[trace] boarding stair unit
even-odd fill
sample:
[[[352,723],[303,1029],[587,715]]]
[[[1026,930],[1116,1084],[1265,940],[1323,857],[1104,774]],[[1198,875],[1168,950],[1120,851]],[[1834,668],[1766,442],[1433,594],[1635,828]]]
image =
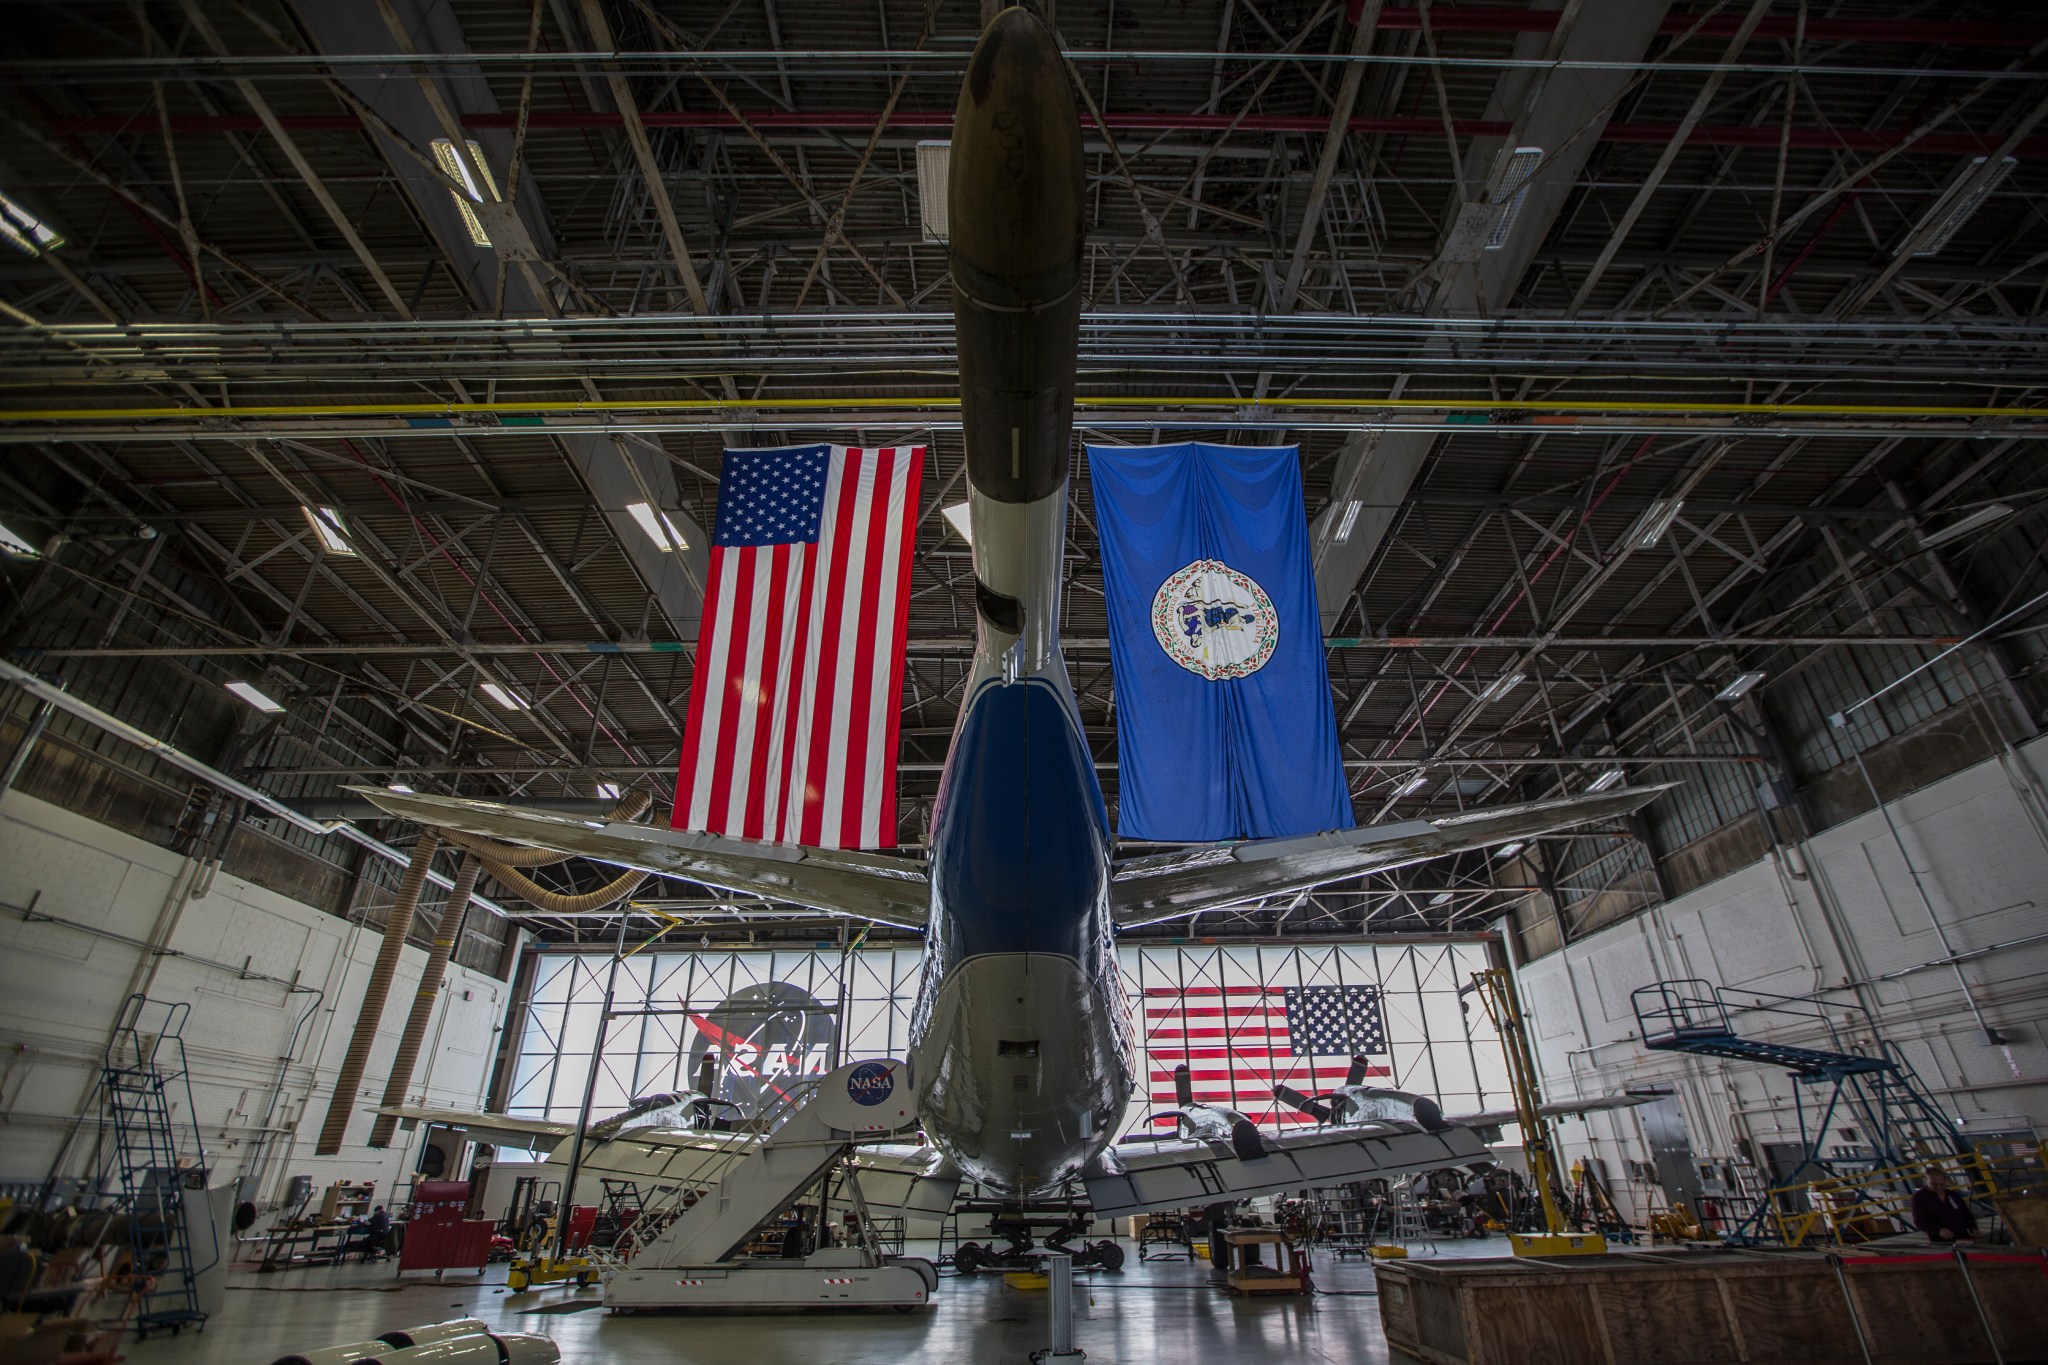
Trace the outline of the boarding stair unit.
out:
[[[930,1261],[890,1253],[863,1187],[864,1177],[885,1186],[884,1207],[938,1219],[952,1206],[959,1176],[911,1168],[857,1152],[859,1146],[916,1127],[906,1068],[894,1059],[853,1063],[788,1086],[758,1126],[767,1131],[759,1140],[720,1144],[681,1178],[635,1221],[650,1230],[625,1264],[604,1270],[605,1302],[616,1311],[683,1308],[928,1307],[939,1276]],[[764,1229],[788,1217],[811,1190],[822,1207],[830,1196],[834,1172],[851,1211],[852,1244],[808,1246],[805,1238],[792,1238],[780,1253],[750,1254]]]
[[[1779,1195],[1804,1181],[1859,1181],[1881,1171],[1900,1181],[1923,1163],[1974,1159],[1972,1149],[1953,1120],[1931,1098],[1897,1048],[1879,1036],[1866,1011],[1823,1004],[1812,999],[1727,989],[1695,977],[1653,983],[1631,993],[1640,1036],[1645,1048],[1783,1067],[1793,1079],[1801,1152],[1798,1163],[1779,1177],[1778,1188],[1766,1191],[1751,1214],[1724,1234],[1732,1242],[1754,1242],[1779,1210]],[[1747,1036],[1737,1031],[1737,1016],[1763,1027],[1822,1034],[1832,1046],[1821,1048]],[[1855,1124],[1859,1153],[1851,1158],[1837,1133],[1837,1124]],[[1846,1016],[1852,1017],[1857,1046],[1843,1044]]]
[[[186,1189],[205,1190],[205,1156],[193,1117],[195,1112],[182,1033],[191,1006],[187,1002],[167,1003],[136,994],[127,999],[104,1055],[96,1097],[98,1117],[99,1189],[112,1198],[125,1228],[131,1267],[142,1283],[134,1325],[140,1338],[157,1329],[203,1328],[208,1313],[200,1306],[197,1276],[219,1265],[223,1255],[210,1216],[199,1229],[187,1212]]]

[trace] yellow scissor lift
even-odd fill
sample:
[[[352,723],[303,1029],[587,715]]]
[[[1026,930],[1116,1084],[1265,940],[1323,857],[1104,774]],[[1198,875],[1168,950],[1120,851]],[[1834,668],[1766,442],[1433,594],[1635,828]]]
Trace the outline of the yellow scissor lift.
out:
[[[1540,1089],[1526,1027],[1509,971],[1500,967],[1474,972],[1473,983],[1502,1041],[1530,1178],[1536,1189],[1544,1217],[1545,1233],[1508,1233],[1513,1254],[1526,1257],[1549,1257],[1602,1254],[1608,1249],[1603,1235],[1569,1231],[1553,1191],[1555,1167],[1554,1147],[1541,1112]]]

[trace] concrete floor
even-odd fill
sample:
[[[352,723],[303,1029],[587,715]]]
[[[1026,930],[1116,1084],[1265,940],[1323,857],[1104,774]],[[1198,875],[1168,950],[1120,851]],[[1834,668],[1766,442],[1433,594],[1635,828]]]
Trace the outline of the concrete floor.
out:
[[[481,1283],[471,1274],[437,1283],[429,1276],[395,1277],[387,1265],[350,1265],[259,1276],[244,1268],[232,1273],[225,1309],[204,1331],[125,1345],[133,1365],[266,1365],[284,1352],[365,1339],[395,1328],[471,1315],[505,1331],[553,1337],[567,1365],[732,1365],[940,1365],[1019,1365],[1046,1342],[1045,1293],[1013,1291],[994,1275],[944,1278],[934,1309],[912,1315],[884,1312],[614,1317],[600,1309],[562,1315],[522,1311],[576,1297],[569,1289],[509,1295],[503,1266],[493,1266]],[[1249,1300],[1226,1297],[1211,1287],[1207,1263],[1129,1261],[1121,1273],[1077,1275],[1075,1339],[1091,1364],[1164,1361],[1224,1365],[1241,1361],[1389,1363],[1368,1264],[1336,1261],[1325,1253],[1315,1259],[1316,1297]],[[1505,1254],[1505,1241],[1497,1239],[1414,1248],[1416,1255],[1477,1256]]]

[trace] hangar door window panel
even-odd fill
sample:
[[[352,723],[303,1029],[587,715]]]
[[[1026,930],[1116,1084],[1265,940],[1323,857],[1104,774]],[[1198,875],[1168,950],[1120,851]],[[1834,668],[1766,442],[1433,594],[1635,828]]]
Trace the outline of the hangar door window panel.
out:
[[[701,1059],[710,1051],[719,1056],[718,1095],[752,1113],[763,1100],[774,1103],[795,1078],[828,1071],[843,999],[846,1022],[842,1057],[904,1056],[918,977],[919,954],[916,948],[857,950],[842,991],[841,951],[835,947],[795,951],[642,952],[620,962],[613,1019],[600,1060],[592,1113],[616,1113],[641,1096],[694,1089]],[[589,1071],[612,958],[599,954],[545,954],[536,971],[507,1110],[517,1115],[568,1121],[577,1117]]]
[[[1355,944],[1319,946],[1124,946],[1117,953],[1138,1039],[1140,1076],[1126,1130],[1168,1126],[1154,1120],[1174,1106],[1174,1069],[1188,1064],[1197,1101],[1231,1107],[1267,1129],[1312,1124],[1313,1120],[1272,1100],[1276,1082],[1314,1096],[1343,1084],[1353,1053],[1368,1059],[1368,1084],[1429,1094],[1451,1114],[1496,1107],[1507,1091],[1499,1043],[1482,1009],[1463,1010],[1458,988],[1488,964],[1482,944],[1453,943],[1410,946]]]

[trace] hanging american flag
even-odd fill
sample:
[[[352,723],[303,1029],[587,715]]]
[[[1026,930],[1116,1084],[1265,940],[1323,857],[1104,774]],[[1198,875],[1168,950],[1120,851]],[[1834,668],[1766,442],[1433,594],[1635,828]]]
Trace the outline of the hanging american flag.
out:
[[[817,445],[789,449],[725,451],[714,537],[672,824],[679,828],[826,847],[887,847],[896,844],[896,754],[912,549],[924,452],[922,447],[857,448]]]
[[[1164,1109],[1175,1106],[1174,1069],[1184,1061],[1189,1067],[1195,1101],[1233,1107],[1255,1123],[1308,1124],[1315,1120],[1273,1102],[1273,1085],[1284,1084],[1314,1096],[1345,1083],[1352,1055],[1387,1055],[1388,1047],[1377,984],[1291,986],[1258,985],[1146,987],[1143,1038],[1147,1055],[1150,1104]],[[1390,1077],[1387,1065],[1368,1066],[1367,1079]]]

